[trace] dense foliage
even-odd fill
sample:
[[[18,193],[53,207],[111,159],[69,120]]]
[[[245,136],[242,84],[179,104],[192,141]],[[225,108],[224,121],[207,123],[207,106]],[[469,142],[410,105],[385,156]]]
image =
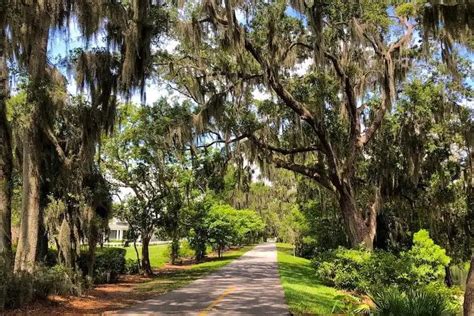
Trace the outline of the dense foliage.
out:
[[[218,252],[219,257],[221,256],[221,252],[227,247],[234,245],[242,245],[254,243],[260,240],[260,237],[264,229],[264,223],[255,211],[249,210],[237,210],[227,205],[214,205],[210,210],[206,219],[206,225],[208,232],[209,241]]]
[[[456,314],[456,311],[449,310],[446,297],[439,293],[433,292],[411,290],[407,292],[402,292],[395,288],[389,288],[380,291],[373,299],[376,306],[376,315],[409,315],[418,316],[439,315]]]
[[[295,254],[313,259],[316,275],[326,284],[363,293],[371,292],[381,314],[412,311],[423,302],[433,310],[416,310],[417,314],[436,313],[457,305],[448,298],[446,307],[438,295],[450,296],[455,283],[454,268],[471,260],[471,272],[466,277],[465,315],[474,314],[474,192],[473,37],[474,6],[468,1],[273,0],[269,1],[171,1],[130,0],[126,1],[0,0],[0,308],[17,306],[50,293],[75,293],[92,279],[98,282],[113,280],[126,271],[153,275],[148,248],[153,237],[170,240],[169,256],[173,264],[192,250],[196,261],[204,261],[209,244],[221,255],[222,250],[272,237],[294,244]],[[122,250],[96,248],[108,238],[108,222],[113,216],[129,224],[126,242],[143,245],[136,264],[125,262]],[[156,102],[147,102],[146,95],[153,95]]]
[[[429,304],[428,300],[437,298],[443,309],[449,309],[454,313],[458,312],[460,307],[459,298],[459,291],[446,287],[444,283],[446,268],[452,259],[446,255],[446,251],[433,242],[426,230],[421,230],[413,236],[413,246],[407,251],[397,255],[381,250],[370,252],[366,250],[349,249],[341,248],[322,253],[314,258],[313,263],[318,279],[325,284],[348,290],[354,290],[364,293],[374,293],[375,301],[382,314],[387,312],[391,307],[386,308],[384,304],[396,304],[391,301],[395,298],[400,299],[399,305],[406,309],[411,306]],[[413,302],[418,299],[424,302]]]
[[[83,289],[86,285],[80,275],[76,274],[73,270],[62,265],[55,265],[51,267],[41,266],[36,268],[33,274],[27,272],[17,273],[12,273],[4,260],[0,261],[0,311],[6,309],[18,308],[30,303],[37,299],[44,299],[49,295],[80,295]]]
[[[112,283],[117,281],[120,274],[122,274],[125,272],[126,264],[125,256],[126,250],[122,248],[110,248],[102,248],[97,251],[95,255],[94,269],[92,277],[93,277],[93,282],[98,283]],[[84,273],[87,271],[88,253],[82,253],[82,254],[79,260],[79,265],[81,269]]]

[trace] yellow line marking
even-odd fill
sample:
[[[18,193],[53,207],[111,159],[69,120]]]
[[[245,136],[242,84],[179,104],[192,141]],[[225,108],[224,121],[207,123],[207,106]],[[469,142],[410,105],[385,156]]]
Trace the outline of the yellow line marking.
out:
[[[208,306],[197,315],[200,316],[206,316],[208,313],[210,311],[222,301],[226,296],[230,294],[236,290],[236,288],[237,287],[233,286],[227,289],[219,296]]]

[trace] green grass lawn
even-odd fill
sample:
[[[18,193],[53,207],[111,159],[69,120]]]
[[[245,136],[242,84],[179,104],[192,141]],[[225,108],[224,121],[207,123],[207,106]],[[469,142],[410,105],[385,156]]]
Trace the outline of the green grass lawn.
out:
[[[186,269],[166,271],[161,271],[150,281],[139,285],[137,290],[143,292],[152,292],[160,294],[168,292],[186,285],[189,283],[223,267],[253,248],[255,246],[246,246],[236,250],[231,250],[224,253],[222,258],[214,258],[209,261],[203,263],[192,265]]]
[[[167,248],[170,245],[166,244],[161,244],[159,245],[150,245],[149,248],[150,261],[152,268],[159,268],[169,261],[169,257]],[[133,246],[125,247],[126,251],[126,257],[127,261],[129,259],[136,260],[137,258],[135,250]],[[141,260],[141,247],[137,247]]]
[[[293,256],[293,247],[288,244],[281,244],[277,244],[279,272],[282,285],[284,289],[286,300],[291,312],[296,315],[324,315],[331,314],[333,309],[334,305],[338,303],[342,293],[336,289],[319,284],[317,279],[314,274],[314,270],[311,266],[310,260]]]

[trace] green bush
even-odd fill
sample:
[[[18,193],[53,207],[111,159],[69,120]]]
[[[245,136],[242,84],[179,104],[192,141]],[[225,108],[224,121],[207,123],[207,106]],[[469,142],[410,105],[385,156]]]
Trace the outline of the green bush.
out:
[[[367,292],[380,285],[397,284],[405,284],[402,277],[406,274],[407,268],[404,260],[389,252],[381,251],[374,251],[371,255],[367,262],[362,267],[362,280],[359,286]]]
[[[180,246],[179,253],[180,258],[193,258],[195,254],[194,250],[191,247],[189,242],[187,241],[183,241]]]
[[[324,252],[313,260],[313,265],[315,268],[317,277],[321,280],[321,282],[327,285],[350,290],[364,290],[364,284],[366,283],[363,277],[362,272],[369,261],[372,254],[365,250],[346,249],[341,247],[335,250]]]
[[[200,227],[198,228],[192,228],[189,233],[189,238],[188,236],[190,246],[194,253],[194,258],[198,261],[202,261],[205,257],[207,253],[207,230]]]
[[[0,300],[4,303],[0,308],[9,309],[18,308],[27,304],[33,301],[35,292],[33,288],[33,278],[31,274],[24,272],[14,274],[12,273],[7,275],[5,279],[3,279],[3,285],[4,291],[3,293],[4,297]]]
[[[454,287],[448,288],[444,283],[440,282],[434,282],[425,286],[424,290],[444,298],[445,308],[447,313],[451,315],[458,314],[462,309],[462,304],[461,304],[464,294],[463,290],[459,287]]]
[[[100,283],[107,283],[116,282],[119,275],[125,272],[125,260],[126,250],[122,248],[102,248],[96,253],[96,257],[94,269],[97,277],[94,279]]]
[[[447,302],[446,298],[439,293],[423,289],[402,291],[394,287],[389,287],[378,292],[371,296],[375,305],[376,315],[400,315],[423,316],[436,316],[449,314]]]
[[[58,255],[58,251],[55,249],[48,248],[47,253],[44,259],[44,264],[49,267],[52,267],[58,264],[58,259],[57,261]]]
[[[464,289],[466,284],[467,277],[469,272],[470,262],[466,262],[464,263],[453,265],[451,267],[451,271],[453,282],[455,285],[459,286]]]
[[[38,267],[33,274],[25,272],[13,273],[10,267],[6,266],[5,262],[0,259],[0,310],[19,308],[37,299],[43,299],[50,295],[61,295],[80,294],[82,287],[82,278],[71,270],[59,265],[51,267]]]
[[[140,269],[139,268],[139,264],[136,259],[127,259],[125,263],[125,273],[128,274],[138,274]]]
[[[187,236],[190,246],[194,252],[194,258],[199,262],[205,258],[206,254],[208,238],[208,228],[206,224],[206,220],[209,210],[211,206],[212,202],[206,199],[196,203],[189,209],[190,215],[190,219],[193,224],[189,229]]]
[[[314,257],[316,249],[317,249],[318,245],[318,241],[314,237],[308,236],[306,236],[295,240],[295,245],[296,249],[295,250],[297,255],[304,258],[310,258]]]
[[[118,276],[126,271],[125,266],[126,262],[125,258],[126,250],[123,248],[118,248],[106,247],[97,249],[94,267],[94,283],[112,283],[118,281]],[[87,268],[88,256],[87,252],[83,252],[79,259],[79,265],[84,274],[87,274]]]
[[[35,271],[33,281],[34,296],[40,298],[45,298],[49,295],[80,295],[82,291],[82,280],[80,276],[72,270],[61,265],[56,265],[52,267],[40,267]]]
[[[421,230],[413,235],[413,245],[410,250],[402,254],[402,258],[406,259],[405,262],[409,264],[409,272],[407,276],[407,282],[413,284],[418,284],[423,285],[431,282],[440,281],[445,278],[445,268],[450,263],[451,259],[446,253],[445,249],[435,244],[433,240],[431,239],[427,230]]]
[[[205,218],[205,225],[207,228],[207,232],[208,242],[212,245],[214,250],[217,250],[220,256],[221,252],[230,246],[248,244],[257,242],[264,230],[265,226],[263,221],[256,211],[246,209],[240,210],[235,209],[229,205],[221,204],[215,204],[210,209]]]
[[[450,258],[445,254],[445,250],[437,245],[430,239],[427,231],[422,230],[414,235],[412,248],[399,256],[383,251],[375,251],[371,252],[364,250],[340,248],[322,253],[313,259],[313,264],[316,274],[322,283],[344,289],[367,292],[380,287],[395,284],[406,290],[415,287],[422,287],[435,282],[442,282],[445,275],[445,267],[450,263]]]

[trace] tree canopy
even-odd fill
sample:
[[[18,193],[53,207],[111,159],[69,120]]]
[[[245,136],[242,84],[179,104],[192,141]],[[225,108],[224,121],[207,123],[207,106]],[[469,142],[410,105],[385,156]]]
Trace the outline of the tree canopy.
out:
[[[143,243],[141,266],[146,274],[153,275],[148,250],[149,241],[157,234],[172,241],[171,260],[176,264],[182,239],[187,239],[197,261],[204,261],[209,244],[219,253],[230,247],[273,237],[293,243],[297,254],[308,257],[327,252],[337,259],[344,246],[369,259],[371,251],[386,251],[402,261],[405,253],[423,269],[423,248],[437,250],[436,282],[444,275],[449,286],[450,267],[472,258],[474,226],[474,154],[473,91],[474,7],[470,1],[439,1],[297,0],[253,1],[79,0],[0,0],[0,251],[10,274],[33,273],[47,260],[50,246],[57,250],[57,262],[76,272],[81,269],[81,248],[87,248],[87,275],[93,276],[96,248],[108,234],[107,223],[113,215],[129,223],[129,240]],[[474,272],[467,282],[465,312],[474,311]],[[17,241],[12,236],[12,226],[18,233]],[[65,56],[58,53],[64,44]]]

